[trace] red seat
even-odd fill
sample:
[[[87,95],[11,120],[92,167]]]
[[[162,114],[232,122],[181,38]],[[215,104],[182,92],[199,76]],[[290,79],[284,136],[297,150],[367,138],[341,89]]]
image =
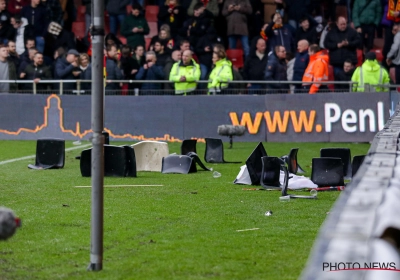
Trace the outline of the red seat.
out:
[[[356,67],[357,65],[357,67],[362,65],[363,61],[363,51],[359,49],[357,49],[357,57],[358,61]]]
[[[383,60],[383,56],[382,51],[381,49],[373,49],[370,51],[375,52],[376,56],[376,59],[380,62],[384,61]]]
[[[86,36],[85,31],[85,23],[84,21],[82,22],[73,22],[72,25],[72,31],[77,39],[81,39],[85,37]]]
[[[85,16],[86,10],[86,6],[78,6],[77,11],[76,22],[85,22]]]
[[[148,35],[144,36],[147,38],[151,38],[158,34],[158,26],[157,22],[148,22],[149,27],[150,31]]]
[[[159,6],[157,5],[147,5],[145,9],[145,17],[148,22],[157,22],[158,20]]]
[[[329,65],[328,68],[328,81],[333,81],[335,80],[334,75],[334,69],[332,65]],[[334,84],[328,84],[328,88],[333,91],[334,91]]]
[[[124,36],[120,35],[117,36],[117,37],[121,42],[124,46],[125,45],[127,44],[127,40]]]
[[[145,50],[149,50],[149,49],[151,42],[152,38],[145,38],[145,44],[146,42]]]
[[[243,57],[244,53],[243,50],[239,49],[228,49],[226,52],[228,59],[231,60],[233,67],[235,67],[237,69],[242,68],[244,65],[244,61]]]
[[[126,7],[126,11],[129,16],[132,12],[132,5],[127,5]]]

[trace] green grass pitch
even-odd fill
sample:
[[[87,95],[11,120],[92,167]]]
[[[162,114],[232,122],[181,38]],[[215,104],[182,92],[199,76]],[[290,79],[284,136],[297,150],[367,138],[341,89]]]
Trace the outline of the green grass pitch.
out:
[[[81,153],[79,149],[67,152],[64,170],[29,170],[26,165],[34,162],[34,158],[1,164],[2,161],[36,154],[36,141],[0,141],[0,205],[12,208],[22,220],[22,226],[13,237],[0,243],[0,279],[247,279],[297,279],[304,267],[319,229],[340,192],[319,192],[317,200],[292,200],[288,202],[279,202],[280,193],[275,191],[244,191],[244,186],[232,184],[242,164],[205,164],[223,175],[219,178],[213,178],[212,172],[202,171],[192,174],[164,174],[153,172],[138,172],[138,178],[105,178],[105,185],[162,184],[162,187],[104,188],[104,251],[103,270],[99,272],[86,272],[90,255],[90,226],[91,188],[74,188],[91,184],[91,179],[80,176],[79,161],[74,158]],[[353,155],[366,154],[370,144],[330,143],[263,143],[270,156],[280,156],[288,153],[291,147],[299,147],[298,161],[307,172],[306,176],[310,175],[312,157],[319,157],[319,149],[323,147],[349,147]],[[245,161],[257,143],[245,143],[235,142],[231,150],[225,142],[225,159],[229,161]],[[179,153],[180,143],[169,143],[170,153]],[[197,143],[199,157],[204,160],[205,143]],[[273,216],[264,216],[267,210],[273,211]],[[236,231],[250,228],[260,228],[252,231]],[[66,147],[73,147],[72,142],[67,142]]]

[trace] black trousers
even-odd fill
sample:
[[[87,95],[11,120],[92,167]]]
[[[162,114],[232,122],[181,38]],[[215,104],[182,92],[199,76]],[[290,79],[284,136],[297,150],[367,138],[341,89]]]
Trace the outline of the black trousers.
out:
[[[363,45],[366,49],[367,52],[371,50],[373,48],[373,44],[375,36],[375,25],[371,24],[366,25],[362,24],[361,27],[362,30],[361,37]],[[364,37],[368,36],[367,37],[367,38]]]

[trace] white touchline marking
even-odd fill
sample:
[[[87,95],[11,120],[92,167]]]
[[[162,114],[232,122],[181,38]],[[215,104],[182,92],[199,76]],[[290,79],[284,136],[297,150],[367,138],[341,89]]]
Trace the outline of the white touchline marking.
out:
[[[111,188],[128,187],[149,187],[162,186],[164,185],[104,185],[104,188]],[[90,188],[93,186],[75,186],[75,188]]]
[[[0,165],[6,164],[18,161],[29,159],[35,158],[37,156],[35,155],[29,155],[31,156],[27,156],[13,159],[2,161],[0,161]],[[93,145],[91,144],[84,144],[86,145],[82,145],[75,147],[73,147],[65,149],[66,152],[70,151],[75,150],[86,147]]]

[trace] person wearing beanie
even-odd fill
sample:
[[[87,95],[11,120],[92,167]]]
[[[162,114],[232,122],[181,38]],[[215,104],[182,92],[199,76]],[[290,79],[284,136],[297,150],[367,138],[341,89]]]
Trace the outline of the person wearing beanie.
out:
[[[389,87],[376,86],[379,85],[389,85],[390,80],[389,75],[385,69],[380,65],[376,59],[376,54],[373,52],[368,52],[365,56],[366,59],[364,63],[356,69],[353,75],[351,81],[358,83],[353,85],[353,91],[358,92],[380,92],[389,91]]]

